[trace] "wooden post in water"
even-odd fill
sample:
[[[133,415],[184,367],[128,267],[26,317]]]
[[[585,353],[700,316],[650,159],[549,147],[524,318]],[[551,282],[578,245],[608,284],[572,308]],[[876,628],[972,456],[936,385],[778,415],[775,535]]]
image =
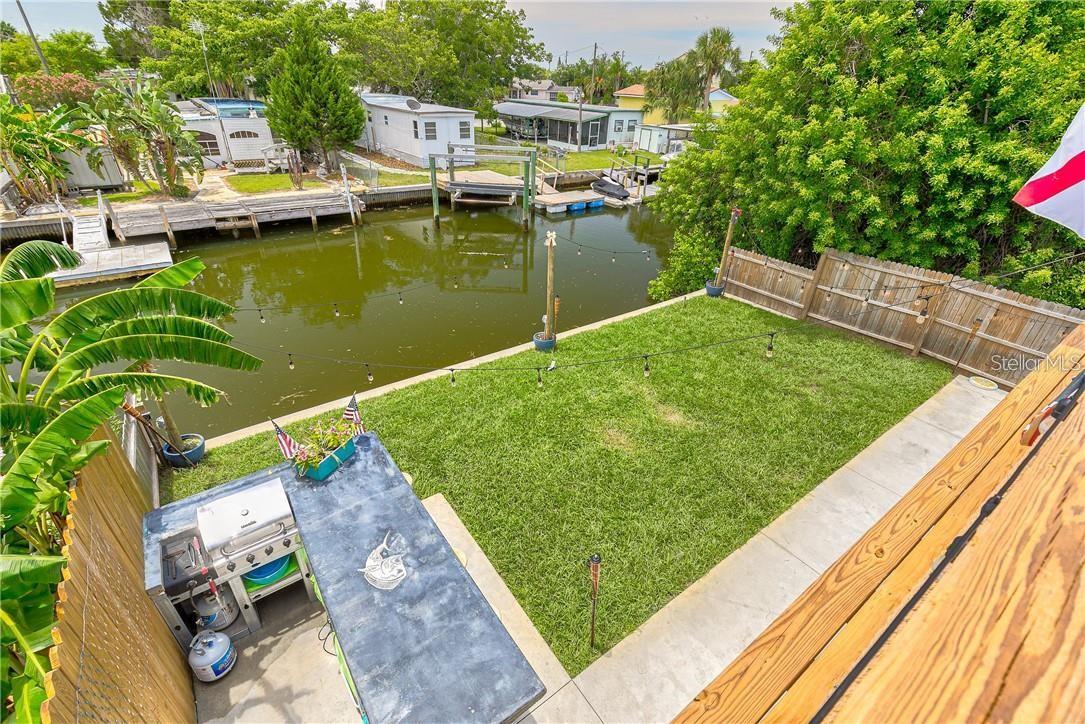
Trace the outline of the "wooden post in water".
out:
[[[430,154],[429,162],[433,216],[433,220],[435,227],[439,228],[440,224],[440,216],[438,192],[436,169],[436,160],[434,156]]]
[[[347,173],[344,164],[340,163],[340,168],[343,187],[344,196],[352,222],[352,225],[357,225],[357,218],[353,201],[353,197],[351,193]]]
[[[739,208],[733,207],[731,211],[731,215],[723,249],[716,277],[714,282],[714,286],[721,287],[726,277],[726,269],[735,226],[741,213]]]
[[[177,245],[174,233],[165,210],[164,205],[157,205],[163,221],[164,228],[169,242],[169,247],[172,251],[177,249]]]
[[[554,267],[556,240],[556,231],[547,231],[545,245],[547,249],[547,267],[546,316],[544,331],[544,338],[549,340],[554,338],[556,317],[556,308],[554,292]]]
[[[532,221],[534,220],[536,212],[535,205],[535,198],[537,194],[537,149],[533,148],[530,153],[531,182],[530,185],[531,192],[530,205],[530,212]]]
[[[528,218],[530,203],[530,180],[529,176],[530,170],[530,160],[523,161],[523,175],[524,179],[522,193],[522,226],[525,231],[528,227]]]

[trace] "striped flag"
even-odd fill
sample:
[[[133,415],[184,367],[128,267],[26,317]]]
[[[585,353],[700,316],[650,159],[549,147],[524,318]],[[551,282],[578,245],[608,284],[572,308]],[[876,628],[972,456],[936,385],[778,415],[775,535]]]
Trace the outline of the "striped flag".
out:
[[[277,441],[283,456],[287,459],[293,459],[300,449],[300,445],[274,421],[272,421],[276,434]]]
[[[365,433],[366,431],[362,422],[358,403],[355,392],[351,398],[343,413],[343,419],[351,422],[360,433]]]
[[[1013,200],[1031,212],[1065,226],[1085,239],[1085,104],[1083,104],[1068,128],[1054,154],[1015,195]]]

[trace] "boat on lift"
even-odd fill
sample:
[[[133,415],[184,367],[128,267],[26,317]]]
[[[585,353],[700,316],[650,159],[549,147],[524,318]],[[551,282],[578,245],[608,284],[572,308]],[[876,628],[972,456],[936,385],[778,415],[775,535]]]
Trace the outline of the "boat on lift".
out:
[[[592,190],[609,197],[621,200],[627,199],[630,195],[628,190],[618,183],[608,178],[599,178],[591,184]]]

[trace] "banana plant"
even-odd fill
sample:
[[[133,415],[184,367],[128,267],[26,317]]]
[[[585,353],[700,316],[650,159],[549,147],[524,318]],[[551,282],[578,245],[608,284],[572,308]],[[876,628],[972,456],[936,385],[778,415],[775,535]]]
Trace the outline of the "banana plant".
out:
[[[223,396],[222,391],[194,379],[152,371],[156,360],[174,360],[244,370],[256,370],[262,361],[231,345],[232,336],[215,323],[233,311],[230,305],[186,288],[205,268],[195,257],[160,271],[132,286],[92,296],[54,314],[55,288],[50,272],[80,265],[81,256],[62,244],[37,240],[18,245],[0,263],[0,409],[0,586],[0,701],[4,702],[3,720],[38,721],[48,660],[43,654],[49,643],[63,522],[67,509],[70,481],[91,458],[106,449],[108,442],[88,439],[123,404],[126,391],[160,398],[172,391],[184,392],[200,405],[211,405]],[[128,364],[115,372],[117,363]]]

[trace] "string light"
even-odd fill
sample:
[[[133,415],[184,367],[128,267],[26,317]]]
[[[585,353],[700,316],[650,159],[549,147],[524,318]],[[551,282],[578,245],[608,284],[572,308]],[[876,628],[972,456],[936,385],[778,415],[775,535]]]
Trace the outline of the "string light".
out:
[[[365,365],[367,376],[367,381],[371,384],[374,380],[374,376],[372,372],[368,363],[365,363]]]
[[[293,359],[293,355],[290,353],[288,353],[288,369],[293,370],[295,369],[295,364]]]
[[[401,305],[405,304],[404,303],[402,293],[398,293],[398,303]]]
[[[266,324],[266,319],[261,308],[258,310],[259,314],[259,319],[260,323],[265,324]]]
[[[847,261],[843,261],[841,268],[842,271],[847,271],[849,268],[849,264]]]
[[[770,334],[768,343],[766,348],[765,357],[771,359],[774,355],[774,341],[776,333]]]
[[[644,359],[643,374],[646,379],[650,376],[650,371],[649,358],[646,354],[643,359]]]
[[[458,289],[459,288],[458,279],[455,279],[453,283],[453,287],[454,289]]]
[[[582,255],[582,247],[580,246],[578,246],[577,253],[578,257]]]
[[[334,316],[338,318],[339,317],[341,316],[340,313],[337,303],[333,303]]]
[[[783,282],[784,278],[784,271],[781,269],[778,275],[777,281],[779,282]]]
[[[916,318],[916,323],[920,325],[924,323],[928,315],[929,307],[929,297],[923,297],[922,300],[924,306],[920,311],[918,316]]]
[[[825,299],[827,303],[828,302],[831,301],[832,297],[833,288],[831,286],[830,288],[826,293]]]
[[[867,296],[863,298],[862,303],[862,307],[865,308],[869,305],[870,301],[870,295],[868,294]]]
[[[453,368],[454,369],[450,369],[450,382],[451,386],[455,386],[456,382],[455,375],[455,369]]]
[[[612,253],[612,257],[611,259],[612,263],[615,263],[616,261],[616,255],[613,251]]]
[[[541,368],[536,367],[537,377],[537,387],[541,389],[543,386],[543,381],[541,372]]]

